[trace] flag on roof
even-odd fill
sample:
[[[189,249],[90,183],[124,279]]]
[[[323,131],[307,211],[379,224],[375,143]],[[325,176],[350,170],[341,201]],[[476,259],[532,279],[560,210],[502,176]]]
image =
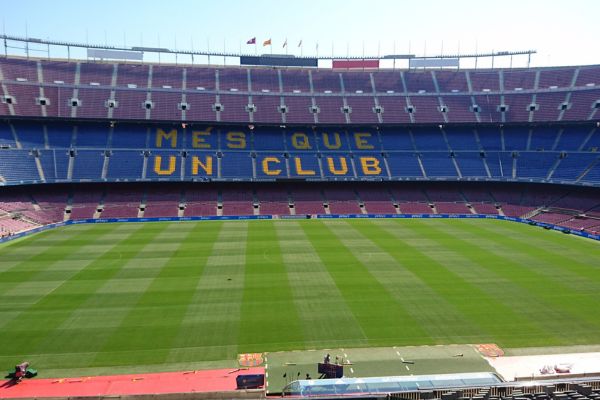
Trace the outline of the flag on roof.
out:
[[[247,44],[256,44],[256,37],[254,37],[250,39],[247,41]]]
[[[263,46],[266,46],[271,45],[271,39],[267,39],[269,40],[265,40],[263,43]]]
[[[297,47],[301,47],[302,45],[302,40],[300,40]]]
[[[287,38],[286,38],[283,44],[283,48],[285,48],[286,47],[288,43]]]

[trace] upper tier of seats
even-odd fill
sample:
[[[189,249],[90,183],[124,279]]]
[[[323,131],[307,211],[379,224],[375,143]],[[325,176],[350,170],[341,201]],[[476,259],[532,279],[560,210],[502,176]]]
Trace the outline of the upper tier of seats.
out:
[[[230,126],[133,124],[129,123],[51,122],[44,123],[11,120],[0,125],[0,184],[18,184],[36,182],[219,180],[271,180],[285,178],[299,178],[318,180],[491,180],[550,182],[600,186],[600,129],[594,124],[508,126],[438,126],[362,128],[283,128]]]
[[[119,120],[138,120],[278,124],[379,124],[573,121],[600,120],[600,66],[526,69],[465,70],[454,71],[442,70],[379,70],[368,72],[230,67],[169,66],[150,64],[96,63],[0,58],[0,82],[2,86],[0,116],[83,118]]]

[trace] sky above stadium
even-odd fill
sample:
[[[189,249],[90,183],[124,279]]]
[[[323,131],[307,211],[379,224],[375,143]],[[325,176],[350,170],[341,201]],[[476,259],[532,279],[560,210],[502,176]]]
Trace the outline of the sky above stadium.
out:
[[[219,1],[193,0],[166,1],[162,0],[114,0],[92,1],[56,0],[48,2],[0,0],[3,29],[9,35],[98,44],[176,48],[183,50],[207,50],[232,52],[289,54],[350,56],[397,54],[429,55],[501,51],[538,50],[532,58],[532,66],[591,64],[600,64],[600,43],[597,36],[600,0],[505,0],[501,1],[471,0],[433,1],[380,0],[376,2],[361,0],[282,1],[270,0],[223,0]],[[524,64],[527,58],[514,58],[515,66]],[[256,38],[257,45],[245,44],[250,38]],[[495,61],[499,67],[509,61]],[[272,46],[262,46],[270,38]]]

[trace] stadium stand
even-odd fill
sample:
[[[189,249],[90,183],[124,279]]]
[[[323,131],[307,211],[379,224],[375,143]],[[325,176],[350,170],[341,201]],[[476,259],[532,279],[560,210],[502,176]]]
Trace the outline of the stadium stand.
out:
[[[246,123],[251,122],[276,123],[283,121],[279,106],[288,106],[290,113],[290,122],[313,123],[310,106],[317,105],[319,122],[339,124],[378,123],[380,115],[384,123],[433,123],[514,122],[548,122],[597,120],[599,90],[595,89],[600,71],[599,66],[561,68],[494,70],[450,71],[404,71],[342,72],[322,70],[310,71],[285,71],[239,68],[215,68],[176,66],[29,60],[16,58],[3,58],[0,65],[7,91],[14,101],[11,107],[0,107],[1,114],[9,116],[148,120]],[[40,102],[40,89],[44,90],[44,101]],[[535,86],[535,76],[539,71],[539,83]],[[382,108],[379,113],[374,109],[378,103]],[[186,101],[182,102],[182,94],[186,94]]]
[[[29,59],[0,57],[1,84],[6,88],[0,110],[0,186],[0,229],[5,235],[68,219],[204,216],[407,213],[428,214],[484,214],[522,217],[592,232],[600,225],[600,157],[599,102],[600,66],[527,69],[350,71],[214,67]]]

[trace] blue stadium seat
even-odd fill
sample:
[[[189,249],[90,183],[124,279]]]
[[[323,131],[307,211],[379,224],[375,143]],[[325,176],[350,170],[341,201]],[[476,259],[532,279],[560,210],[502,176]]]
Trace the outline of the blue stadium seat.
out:
[[[600,182],[600,162],[597,162],[581,179],[582,183],[583,182],[597,183]]]
[[[8,123],[2,122],[0,122],[0,146],[7,146],[11,148],[16,148],[16,145],[12,132]]]
[[[481,157],[478,152],[461,152],[459,153],[455,153],[455,160],[456,160],[462,175],[465,177],[488,177]]]
[[[410,152],[387,152],[387,160],[390,170],[390,172],[393,178],[412,177],[423,177],[423,175],[417,159],[417,154]]]
[[[428,177],[457,177],[456,169],[448,152],[433,152],[429,153],[421,153],[421,159],[426,173]]]
[[[61,149],[45,150],[40,150],[40,161],[44,172],[45,178],[48,181],[67,180],[69,157],[68,150],[60,148]]]
[[[223,152],[223,156],[221,160],[221,178],[228,178],[249,179],[253,178],[252,162],[251,153],[249,152],[244,152],[231,151],[227,152]]]
[[[151,144],[147,143],[148,133],[148,128],[141,126],[136,126],[120,124],[116,124],[113,131],[111,146],[112,149],[144,149],[150,146],[155,147]]]
[[[73,173],[72,180],[93,180],[97,181],[101,179],[102,168],[104,161],[104,153],[98,149],[96,150],[78,150],[74,162]]]
[[[447,150],[448,148],[444,140],[441,132],[439,128],[420,128],[416,129],[412,129],[412,131],[417,151],[434,151]]]
[[[552,152],[520,152],[519,156],[517,159],[517,177],[522,178],[531,178],[546,179],[550,169],[556,161],[558,157],[556,153]]]
[[[489,168],[491,175],[495,178],[512,178],[512,170],[513,160],[511,152],[486,152],[486,162]]]
[[[545,150],[547,151],[552,150],[555,144],[558,134],[558,129],[554,128],[547,128],[539,127],[536,129],[532,129],[531,142],[528,150],[535,151]]]
[[[110,127],[106,124],[79,124],[76,141],[76,148],[98,148],[103,149],[107,148],[108,135]]]
[[[139,180],[141,177],[143,166],[143,157],[140,150],[113,150],[112,154],[109,159],[109,164],[107,174],[107,180],[116,181],[116,180],[123,181]]]
[[[18,123],[13,123],[18,138],[22,148],[27,149],[41,149],[45,147],[45,142],[42,124],[28,123],[24,123],[20,122]],[[68,125],[65,125],[65,129],[67,129]],[[69,131],[69,135],[71,134]],[[70,142],[70,135],[69,140]]]
[[[554,180],[562,180],[575,181],[593,161],[599,158],[599,154],[587,153],[567,153],[566,157],[562,159],[551,177]]]
[[[482,148],[486,151],[503,151],[500,133],[499,128],[481,127],[476,128]]]
[[[285,150],[284,139],[284,133],[283,129],[268,129],[263,128],[259,129],[256,129],[252,132],[253,142],[252,148],[257,151],[272,150],[276,150],[281,151]],[[310,138],[311,136],[311,132],[307,132],[304,130],[300,130],[303,134]]]
[[[504,150],[509,151],[518,151],[527,149],[527,144],[529,129],[523,127],[519,127],[509,128],[507,127],[503,129],[504,135]]]
[[[71,148],[72,143],[73,131],[73,125],[66,123],[53,123],[51,124],[46,124],[47,128],[49,145],[52,148]]]
[[[7,181],[5,182],[14,184],[23,183],[28,183],[40,180],[39,174],[35,164],[34,157],[30,155],[28,150],[0,150],[0,175]]]
[[[414,151],[415,149],[408,130],[399,128],[385,128],[380,131],[380,135],[382,143],[383,149],[389,151]]]
[[[587,151],[593,151],[597,152],[600,151],[600,129],[595,129],[595,131],[591,137],[584,145],[582,150]]]
[[[584,142],[585,138],[589,135],[590,131],[590,127],[570,126],[564,129],[555,149],[557,151],[578,151],[581,146]]]
[[[473,128],[469,127],[450,127],[448,128],[444,128],[449,145],[452,150],[470,150],[475,151],[480,150],[476,142],[474,133]]]

